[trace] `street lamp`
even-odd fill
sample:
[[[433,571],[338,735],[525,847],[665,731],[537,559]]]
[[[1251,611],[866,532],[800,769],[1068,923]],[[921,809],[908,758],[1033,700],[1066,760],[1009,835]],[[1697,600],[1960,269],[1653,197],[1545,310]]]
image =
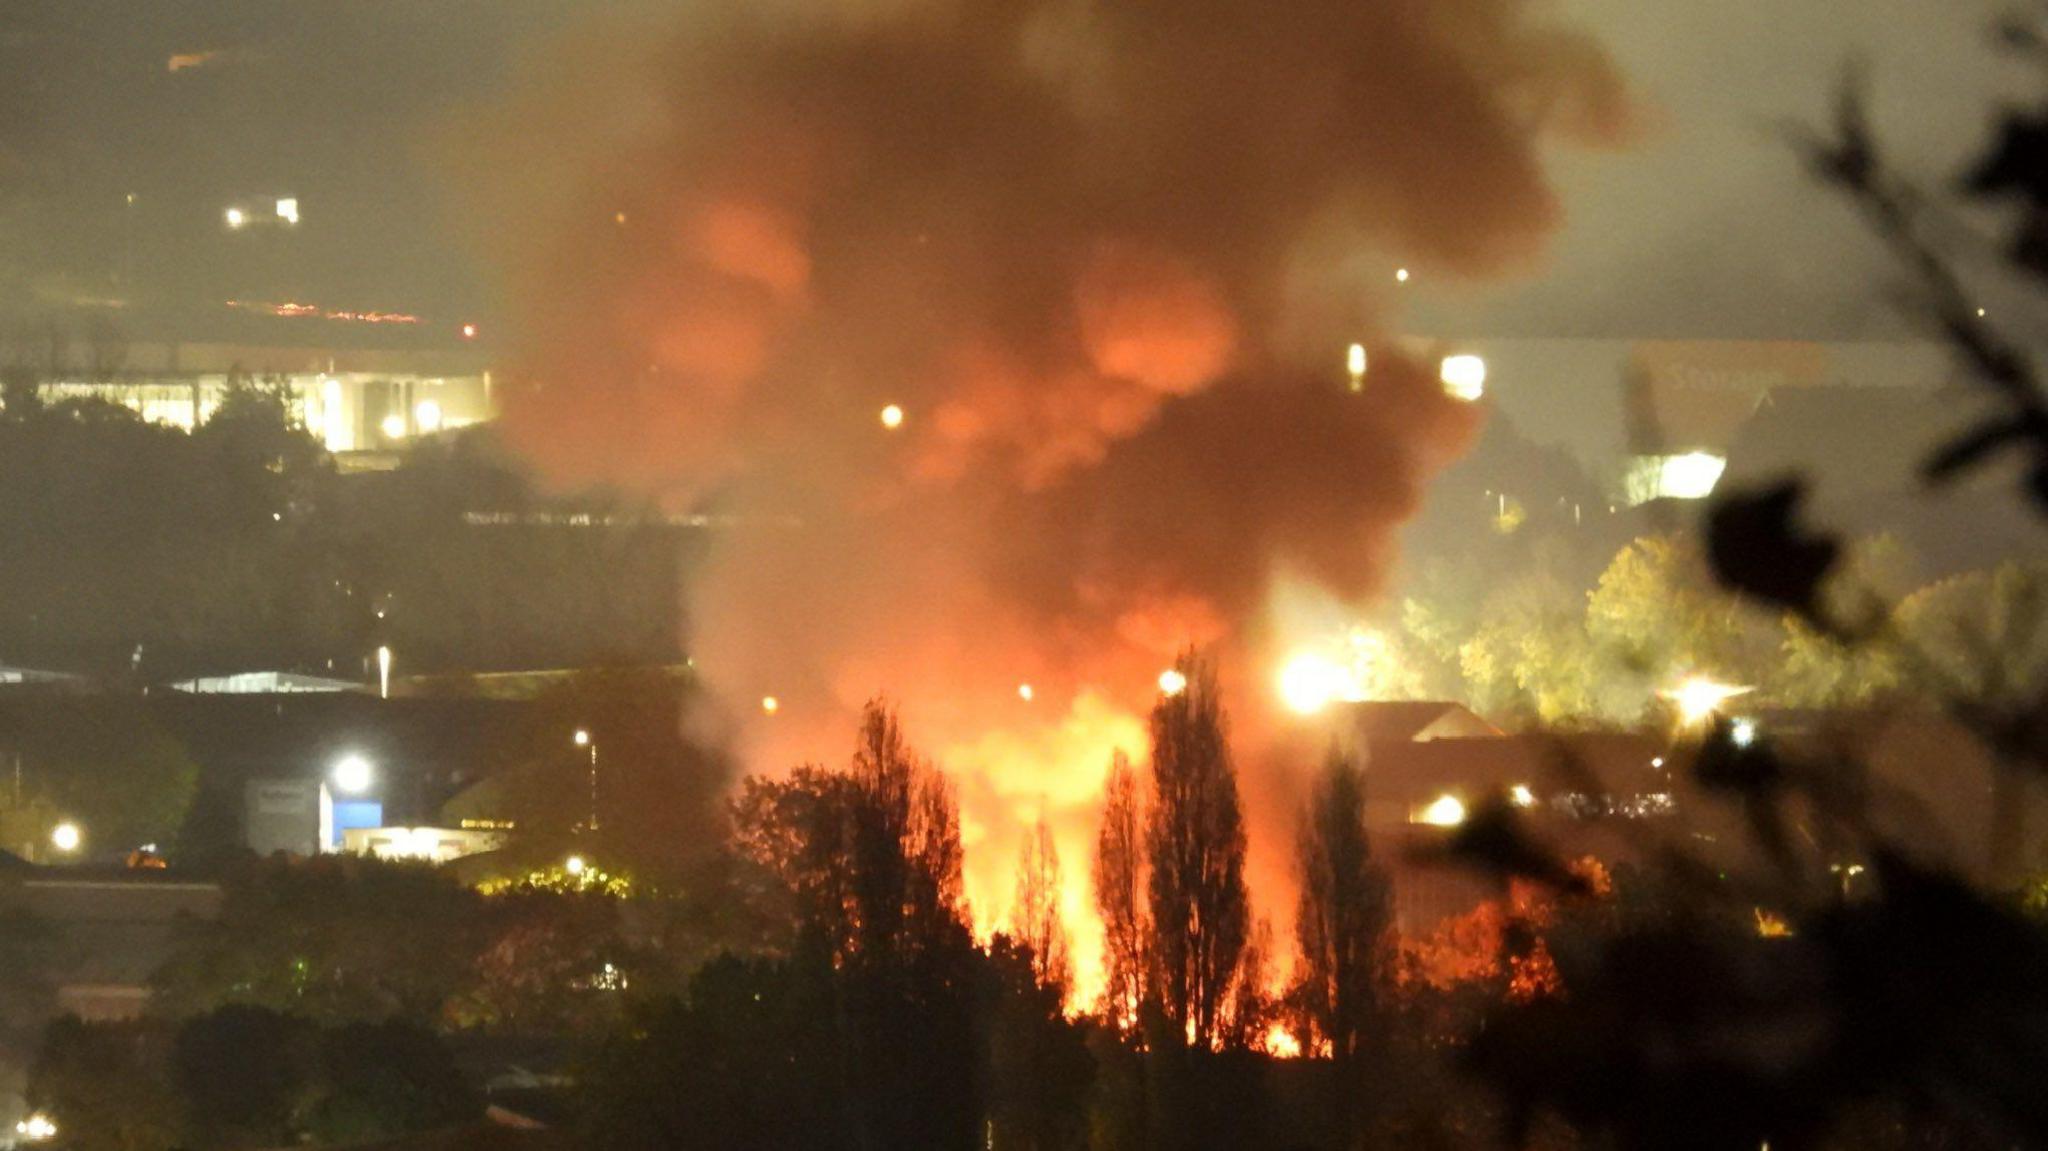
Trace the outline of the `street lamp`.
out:
[[[336,789],[346,794],[359,794],[369,789],[374,779],[374,769],[369,760],[360,754],[350,753],[341,757],[334,765],[331,778]]]
[[[571,855],[565,860],[564,871],[571,877],[580,878],[585,872],[587,868],[586,861],[579,855]]]
[[[69,820],[56,825],[51,832],[51,844],[57,850],[67,854],[77,851],[82,842],[82,832],[78,824]]]
[[[573,746],[588,749],[589,831],[598,831],[599,823],[598,809],[599,797],[598,750],[594,740],[587,729],[579,728],[573,734]]]

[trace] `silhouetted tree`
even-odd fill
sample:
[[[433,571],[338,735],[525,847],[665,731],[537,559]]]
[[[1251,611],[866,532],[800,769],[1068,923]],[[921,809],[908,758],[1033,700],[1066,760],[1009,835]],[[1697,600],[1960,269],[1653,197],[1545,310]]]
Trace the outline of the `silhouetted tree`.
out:
[[[1104,789],[1104,805],[1093,862],[1093,890],[1104,934],[1104,986],[1102,1011],[1111,1024],[1126,1034],[1137,1035],[1141,1005],[1149,989],[1146,946],[1149,929],[1144,909],[1146,816],[1143,810],[1140,778],[1121,750],[1112,759]]]
[[[1060,905],[1063,889],[1059,855],[1049,827],[1042,814],[1024,839],[1020,855],[1011,925],[1017,942],[1029,952],[1033,974],[1040,984],[1063,995],[1072,984],[1073,974],[1070,946]]]
[[[291,1140],[296,1131],[295,1118],[310,1093],[315,1043],[312,1028],[304,1022],[255,1005],[231,1004],[187,1020],[175,1035],[170,1058],[171,1079],[187,1112],[186,1127],[208,1147],[275,1147]]]
[[[446,1046],[429,1030],[417,1024],[394,1020],[380,1023],[356,1023],[325,1031],[317,1037],[316,1095],[304,1111],[303,1130],[322,1143],[349,1144],[450,1127],[479,1117],[483,1109],[477,1094],[464,1080]]]
[[[64,1137],[64,1146],[82,1151],[157,1151],[177,1144],[182,1126],[179,1101],[164,1076],[168,1042],[161,1028],[147,1023],[89,1023],[68,1015],[50,1024],[28,1075],[25,1096],[30,1107],[56,1117]]]
[[[1199,1050],[1210,1050],[1222,1039],[1225,1009],[1249,930],[1249,898],[1243,870],[1247,841],[1214,668],[1190,653],[1176,664],[1186,681],[1183,691],[1162,695],[1151,713],[1153,803],[1147,838],[1152,949],[1158,975],[1158,999],[1171,1029]]]
[[[1300,1012],[1302,1048],[1311,1053],[1327,1052],[1333,1063],[1343,1131],[1357,1132],[1359,1094],[1367,1089],[1359,1076],[1361,1057],[1375,1029],[1385,1024],[1380,998],[1390,982],[1391,894],[1386,871],[1372,856],[1366,830],[1364,775],[1354,760],[1333,747],[1301,818],[1296,847],[1299,889],[1295,926],[1297,961],[1292,997]]]

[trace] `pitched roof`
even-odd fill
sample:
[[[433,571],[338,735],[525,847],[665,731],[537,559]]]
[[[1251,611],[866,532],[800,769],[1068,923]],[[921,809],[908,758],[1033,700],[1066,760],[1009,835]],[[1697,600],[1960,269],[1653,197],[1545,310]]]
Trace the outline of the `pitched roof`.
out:
[[[1411,742],[1453,737],[1494,736],[1500,732],[1460,703],[1450,701],[1389,700],[1348,704],[1346,717],[1353,732],[1369,745],[1384,742]]]

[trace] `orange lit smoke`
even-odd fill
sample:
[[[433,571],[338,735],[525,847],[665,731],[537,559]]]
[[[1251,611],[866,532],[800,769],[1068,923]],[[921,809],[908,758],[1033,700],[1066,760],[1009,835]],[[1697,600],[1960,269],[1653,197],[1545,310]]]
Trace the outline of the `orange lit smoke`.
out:
[[[1056,830],[1084,981],[1098,952],[1084,893],[1098,786],[1115,747],[1143,758],[1142,721],[1162,668],[1190,641],[1217,650],[1236,723],[1262,909],[1286,930],[1286,850],[1300,765],[1273,755],[1266,592],[1280,570],[1354,604],[1374,595],[1429,477],[1469,442],[1480,413],[1443,396],[1431,369],[1376,346],[1362,395],[1344,387],[1344,347],[1376,331],[1374,294],[1397,264],[1452,279],[1525,265],[1559,216],[1537,158],[1546,137],[1613,140],[1627,127],[1623,88],[1597,49],[1516,4],[1302,0],[1284,18],[1226,0],[1184,0],[1169,13],[1139,0],[844,3],[712,7],[665,27],[587,30],[548,47],[498,107],[466,113],[448,137],[478,242],[501,262],[518,358],[507,372],[505,433],[553,481],[615,484],[722,523],[689,590],[690,652],[726,708],[702,720],[761,770],[846,755],[860,702],[884,692],[900,704],[909,733],[958,780],[969,845],[968,889],[983,929],[1003,923],[1021,831],[1043,811]]]

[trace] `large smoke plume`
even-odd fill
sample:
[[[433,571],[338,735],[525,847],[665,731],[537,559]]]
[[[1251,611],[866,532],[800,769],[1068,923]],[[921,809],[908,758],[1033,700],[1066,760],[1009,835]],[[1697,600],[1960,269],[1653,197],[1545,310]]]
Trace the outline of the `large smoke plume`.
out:
[[[859,702],[881,691],[899,702],[912,735],[960,779],[970,841],[970,894],[985,925],[1005,913],[1018,833],[1043,808],[1055,823],[1070,877],[1083,876],[1095,792],[1115,743],[1142,755],[1139,720],[1160,670],[1189,642],[1219,649],[1242,733],[1264,730],[1272,647],[1264,606],[1277,575],[1312,581],[1342,603],[1369,598],[1388,568],[1394,532],[1433,473],[1472,436],[1478,411],[1443,396],[1432,368],[1376,350],[1364,392],[1343,386],[1343,346],[1374,329],[1373,293],[1398,262],[1432,276],[1486,276],[1530,261],[1559,216],[1538,158],[1545,139],[1614,140],[1628,117],[1622,87],[1598,50],[1514,0],[981,0],[902,0],[691,16],[587,32],[543,48],[484,129],[467,120],[480,234],[503,260],[520,359],[504,427],[552,480],[614,483],[720,519],[709,572],[691,592],[692,650],[755,770],[845,754]],[[1275,860],[1295,792],[1253,752],[1244,763],[1258,851]]]

